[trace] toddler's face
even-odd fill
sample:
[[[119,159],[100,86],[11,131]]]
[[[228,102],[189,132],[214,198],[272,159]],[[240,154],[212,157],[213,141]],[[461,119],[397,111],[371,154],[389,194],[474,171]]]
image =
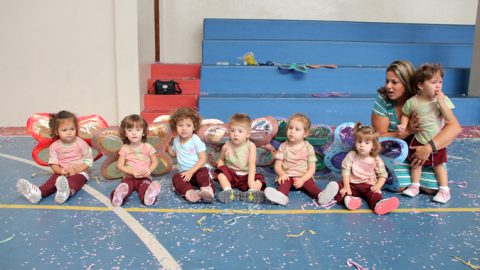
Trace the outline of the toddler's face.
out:
[[[136,124],[132,127],[128,128],[126,128],[125,132],[130,144],[136,144],[141,142],[143,135],[143,129],[140,125]]]
[[[235,123],[230,125],[229,131],[230,141],[234,144],[239,144],[243,143],[247,140],[250,135],[250,128],[243,124],[235,124]]]
[[[189,139],[193,136],[194,128],[195,128],[192,119],[188,118],[186,118],[177,122],[176,129],[177,134],[183,139]]]
[[[355,145],[357,152],[360,156],[365,157],[369,156],[373,148],[373,144],[372,140],[366,140],[362,138],[359,138],[355,143]]]
[[[431,99],[435,97],[441,90],[442,92],[443,81],[442,77],[437,73],[429,80],[424,81],[423,83],[419,83],[418,87],[421,91],[421,94],[426,97]]]
[[[59,124],[57,132],[62,142],[67,143],[71,143],[75,141],[76,137],[76,127],[74,123],[73,119],[65,119]]]
[[[293,119],[289,122],[288,126],[287,133],[288,140],[293,143],[300,142],[298,141],[303,141],[308,135],[308,133],[306,132],[304,123],[298,120],[294,119]]]

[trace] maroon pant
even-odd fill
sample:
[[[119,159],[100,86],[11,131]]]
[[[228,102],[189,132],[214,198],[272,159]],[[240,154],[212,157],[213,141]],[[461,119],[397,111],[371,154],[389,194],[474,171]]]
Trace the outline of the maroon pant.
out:
[[[248,181],[248,174],[246,175],[237,175],[235,171],[224,165],[219,167],[215,170],[216,175],[220,173],[224,174],[231,185],[231,188],[237,188],[242,191],[244,192],[248,190],[249,190]],[[263,174],[256,173],[254,179],[259,181],[263,184],[261,190],[265,190],[266,184]]]
[[[128,192],[122,204],[127,201],[127,198],[134,192],[132,191],[136,191],[142,203],[143,204],[145,193],[152,181],[151,179],[147,178],[135,178],[132,176],[126,176],[122,179],[121,183],[126,183],[128,186]],[[111,199],[112,201],[115,190],[112,190],[111,194],[110,195],[110,201]]]
[[[438,149],[435,153],[431,153],[430,155],[423,165],[426,166],[434,166],[442,164],[447,162],[447,153],[446,148],[441,148],[443,149]],[[421,146],[423,145],[419,142],[414,138],[413,138],[410,144],[410,146]],[[409,158],[414,155],[415,151],[415,149],[409,149]]]
[[[84,175],[80,174],[78,174],[71,176],[67,177],[68,182],[70,189],[70,196],[72,196],[82,188],[87,181],[87,180]],[[56,185],[55,187],[56,179],[61,175],[54,173],[53,173],[49,179],[39,187],[40,191],[41,191],[42,197],[46,197],[56,192]]]
[[[313,178],[309,178],[303,185],[299,190],[300,190],[307,194],[312,198],[316,199],[321,191],[321,190],[316,184]],[[295,177],[290,177],[289,180],[283,182],[283,184],[279,184],[277,189],[282,193],[287,196],[288,196],[289,193],[293,186],[293,178]]]
[[[352,196],[358,197],[366,199],[371,210],[373,210],[377,202],[381,200],[382,199],[382,195],[371,190],[372,185],[364,183],[358,184],[352,184],[351,182],[350,187],[352,192]],[[343,203],[344,201],[344,196],[342,196],[339,192],[335,197],[334,199],[339,203]],[[339,186],[339,190],[343,188],[344,186],[342,181],[337,182]]]
[[[189,182],[183,180],[180,173],[174,174],[172,180],[173,187],[177,194],[183,197],[185,197],[186,192],[191,189],[198,189],[204,187],[210,186],[215,193],[215,188],[210,178],[209,171],[206,167],[202,167],[193,174]]]

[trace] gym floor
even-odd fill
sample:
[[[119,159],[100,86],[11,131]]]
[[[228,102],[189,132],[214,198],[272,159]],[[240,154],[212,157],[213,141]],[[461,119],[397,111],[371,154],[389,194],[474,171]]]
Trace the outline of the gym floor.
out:
[[[258,205],[241,202],[204,204],[191,204],[178,197],[171,188],[171,173],[155,179],[162,181],[162,191],[156,204],[151,207],[142,206],[135,192],[122,208],[112,208],[107,195],[118,185],[119,180],[105,181],[100,174],[101,159],[95,162],[90,181],[83,189],[62,205],[55,204],[53,196],[45,198],[38,204],[32,205],[16,191],[15,183],[20,178],[25,178],[38,185],[44,182],[49,175],[48,168],[39,166],[32,161],[31,152],[36,143],[30,136],[10,134],[0,136],[0,185],[3,191],[0,197],[0,269],[242,269],[479,269],[480,247],[480,183],[478,179],[480,164],[480,142],[477,129],[458,139],[449,147],[448,162],[450,186],[452,194],[452,200],[445,205],[432,202],[432,196],[424,194],[411,198],[385,191],[384,197],[398,196],[401,203],[399,209],[384,216],[375,216],[364,203],[360,210],[348,211],[341,205],[334,205],[329,208],[318,207],[306,194],[292,190],[289,205],[285,207],[267,203]],[[329,179],[338,179],[330,175],[319,179],[318,184],[323,188]],[[273,186],[273,175],[267,175],[268,185]]]

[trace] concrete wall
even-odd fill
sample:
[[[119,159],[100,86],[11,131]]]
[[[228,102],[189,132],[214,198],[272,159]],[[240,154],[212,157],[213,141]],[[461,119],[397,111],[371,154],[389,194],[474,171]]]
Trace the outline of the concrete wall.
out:
[[[109,124],[116,125],[127,114],[140,112],[142,108],[142,97],[146,90],[146,80],[150,74],[149,65],[154,62],[154,39],[153,0],[0,0],[0,95],[2,102],[0,109],[0,127],[24,126],[28,117],[37,112],[54,112],[65,108],[80,115],[97,114],[105,118]],[[327,20],[405,22],[465,24],[475,24],[478,0],[451,1],[447,0],[264,0],[160,0],[161,63],[199,63],[201,58],[202,22],[206,17],[236,18],[320,19]]]
[[[24,126],[28,117],[37,112],[54,112],[65,108],[80,115],[97,114],[105,118],[109,124],[114,125],[128,113],[139,113],[141,109],[141,89],[151,72],[145,68],[154,61],[153,0],[144,0],[138,1],[124,0],[20,0],[16,1],[0,0],[0,94],[3,102],[0,108],[0,127]],[[139,11],[151,13],[151,20],[142,15],[137,15]],[[145,7],[146,3],[150,5],[150,11]],[[142,31],[137,29],[142,25]]]
[[[474,41],[475,43],[473,50],[472,64],[469,87],[469,95],[476,96],[480,96],[480,75],[479,77],[480,71],[480,5],[476,8],[478,8],[477,13],[475,33]]]
[[[441,0],[309,0],[196,0],[160,0],[161,4],[160,9],[161,62],[170,63],[201,63],[201,43],[203,32],[202,24],[204,18],[248,18],[281,19],[330,20],[353,21],[388,22],[425,23],[452,24],[475,24],[478,0],[465,0],[459,1]]]

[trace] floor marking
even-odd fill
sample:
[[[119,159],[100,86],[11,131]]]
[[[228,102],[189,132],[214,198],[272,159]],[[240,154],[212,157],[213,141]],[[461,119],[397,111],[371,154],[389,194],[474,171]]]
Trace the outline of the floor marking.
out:
[[[336,209],[302,210],[298,209],[282,210],[270,210],[266,209],[262,210],[234,209],[183,209],[161,208],[119,208],[131,213],[139,212],[142,213],[185,213],[190,214],[194,213],[203,214],[219,214],[223,213],[240,214],[259,214],[282,215],[295,214],[293,215],[310,214],[369,214],[374,213],[368,209],[351,210],[343,209]],[[37,205],[15,204],[0,204],[0,209],[31,209],[54,210],[96,211],[103,212],[116,210],[116,208],[88,206],[75,206],[53,205]],[[458,213],[463,213],[467,212],[475,213],[480,212],[480,208],[401,208],[393,211],[393,213]]]
[[[133,231],[158,260],[164,269],[181,269],[181,268],[170,253],[158,241],[155,236],[146,229],[129,213],[124,208],[118,207],[113,207],[111,204],[109,199],[101,193],[87,184],[82,189],[98,200],[103,203],[107,207],[96,207],[74,206],[50,205],[51,206],[35,205],[9,205],[2,205],[2,208],[34,208],[45,209],[45,207],[50,207],[46,209],[70,210],[69,207],[73,210],[86,210],[90,207],[89,211],[101,209],[104,209],[101,211],[112,211]],[[28,164],[50,172],[50,167],[41,166],[30,160],[6,154],[0,153],[0,157],[2,157]]]

